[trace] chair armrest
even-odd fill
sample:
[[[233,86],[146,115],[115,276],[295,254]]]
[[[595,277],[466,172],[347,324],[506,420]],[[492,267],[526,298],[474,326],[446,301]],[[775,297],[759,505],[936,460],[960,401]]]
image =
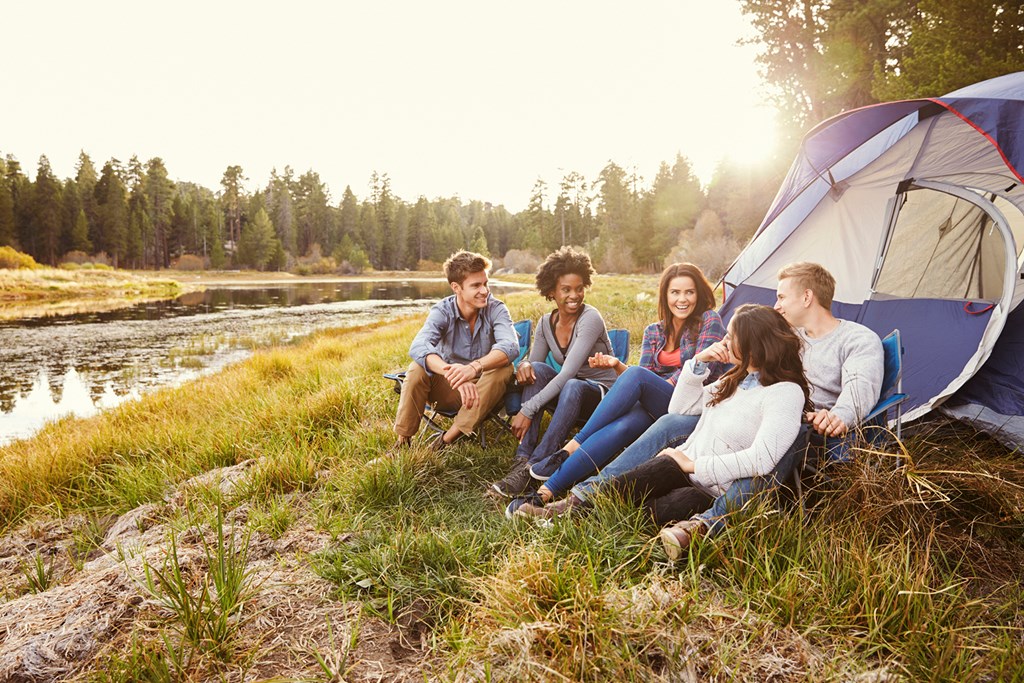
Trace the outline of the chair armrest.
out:
[[[406,376],[405,370],[400,372],[384,373],[383,377],[394,382],[395,383],[393,388],[396,393],[401,394],[401,390]]]
[[[898,393],[893,395],[878,403],[864,419],[862,423],[866,423],[879,416],[885,414],[891,408],[904,402],[909,396],[903,393]]]

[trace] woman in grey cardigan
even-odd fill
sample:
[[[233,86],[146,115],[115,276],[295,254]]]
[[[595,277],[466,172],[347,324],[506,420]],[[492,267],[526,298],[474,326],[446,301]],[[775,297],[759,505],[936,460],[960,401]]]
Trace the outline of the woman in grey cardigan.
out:
[[[594,270],[587,253],[563,247],[548,256],[538,270],[536,281],[537,290],[547,299],[555,302],[555,309],[541,317],[537,325],[529,359],[521,362],[515,377],[524,386],[522,407],[510,425],[519,442],[516,464],[507,477],[492,486],[498,493],[508,496],[520,495],[535,484],[529,474],[530,465],[559,449],[578,420],[588,417],[618,376],[614,369],[590,366],[587,359],[598,353],[613,354],[604,320],[598,310],[584,304],[585,291],[591,286]],[[544,437],[540,440],[540,419],[545,408],[553,413]]]

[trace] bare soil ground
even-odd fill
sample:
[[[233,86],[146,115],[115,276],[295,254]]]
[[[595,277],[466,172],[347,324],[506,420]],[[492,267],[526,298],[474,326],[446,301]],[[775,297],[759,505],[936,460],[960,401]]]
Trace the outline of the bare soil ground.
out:
[[[235,466],[207,472],[169,493],[162,504],[145,504],[122,515],[94,519],[78,514],[59,519],[28,522],[0,537],[0,589],[8,596],[18,595],[0,608],[0,681],[77,680],[95,672],[111,654],[122,655],[131,649],[133,640],[153,640],[155,633],[175,631],[170,615],[153,597],[144,582],[144,563],[160,569],[171,551],[172,530],[182,571],[198,580],[207,570],[203,542],[214,542],[212,529],[182,528],[180,516],[192,496],[214,484],[226,495],[246,477],[255,461],[248,461]],[[422,680],[426,659],[423,635],[413,614],[395,626],[362,614],[360,604],[336,599],[334,586],[311,570],[309,556],[342,539],[333,539],[301,521],[277,539],[256,532],[249,539],[248,560],[256,595],[243,609],[238,649],[248,655],[234,659],[230,668],[216,673],[224,681],[253,681],[276,677],[293,680],[324,679],[324,664],[335,672],[338,681]],[[49,586],[33,592],[27,578],[39,556],[50,572]],[[230,529],[244,530],[249,507],[234,508],[224,523]],[[84,547],[90,537],[97,541],[91,549]]]

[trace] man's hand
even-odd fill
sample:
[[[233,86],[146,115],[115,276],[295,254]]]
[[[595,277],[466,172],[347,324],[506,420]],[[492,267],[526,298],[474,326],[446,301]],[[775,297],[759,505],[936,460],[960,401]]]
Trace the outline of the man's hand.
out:
[[[532,420],[520,412],[513,417],[510,427],[512,432],[520,442],[524,437],[532,422]]]
[[[529,361],[525,360],[520,363],[520,364],[516,372],[516,380],[521,385],[529,385],[534,383],[536,378],[532,365]]]
[[[462,405],[467,408],[472,408],[479,400],[477,388],[476,384],[472,382],[462,382],[457,388],[462,400]]]
[[[805,413],[805,419],[817,433],[829,437],[844,436],[848,430],[848,427],[843,420],[834,415],[832,412],[826,409],[819,409],[821,410]]]
[[[455,363],[445,365],[443,371],[443,375],[453,389],[458,389],[466,383],[471,383],[477,376],[476,370],[470,365],[466,365]]]

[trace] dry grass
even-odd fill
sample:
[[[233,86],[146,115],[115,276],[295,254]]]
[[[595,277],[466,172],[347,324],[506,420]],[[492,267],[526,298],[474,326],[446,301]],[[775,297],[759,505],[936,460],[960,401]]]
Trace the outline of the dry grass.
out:
[[[119,270],[95,270],[91,269],[73,270],[41,268],[13,270],[0,269],[0,320],[21,317],[31,317],[97,310],[108,310],[134,304],[140,301],[174,298],[185,291],[179,283],[166,277],[154,278]]]

